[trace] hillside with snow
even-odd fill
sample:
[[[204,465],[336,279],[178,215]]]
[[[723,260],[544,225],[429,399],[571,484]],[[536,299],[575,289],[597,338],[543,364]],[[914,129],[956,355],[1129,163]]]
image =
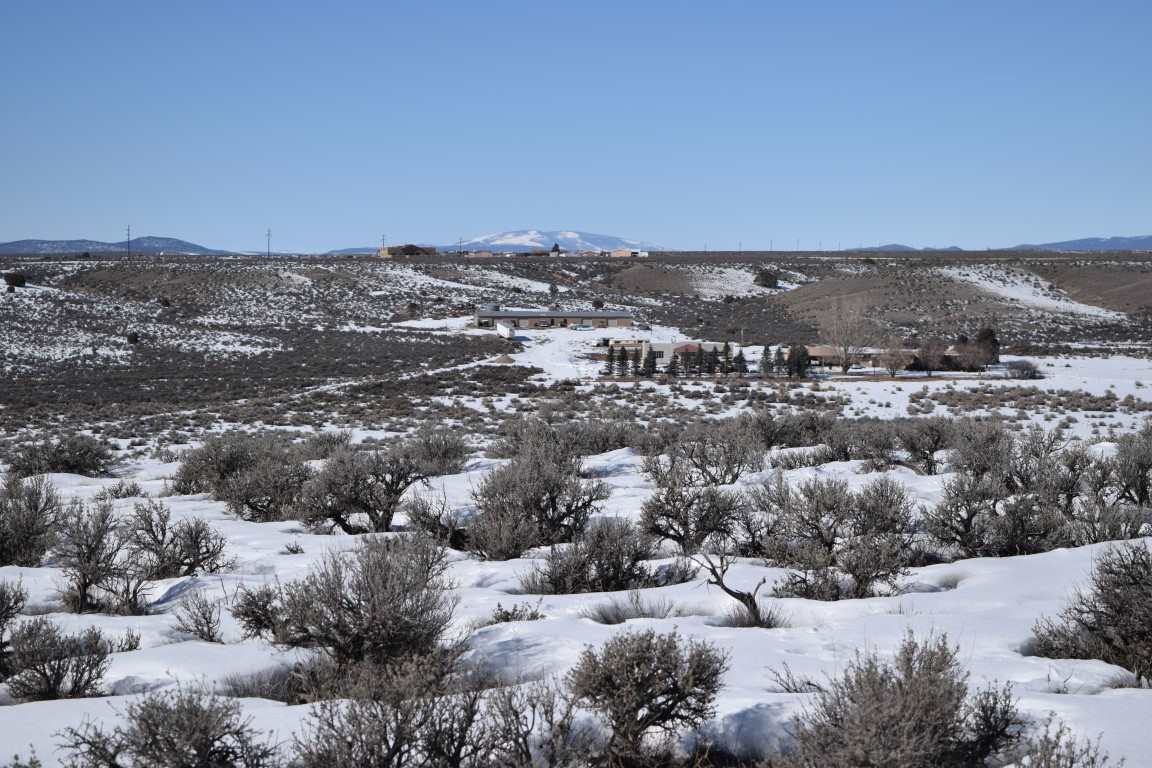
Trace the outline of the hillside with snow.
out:
[[[660,250],[659,246],[639,240],[571,230],[559,230],[555,231],[529,229],[502,232],[480,236],[463,242],[463,247],[467,249],[487,249],[516,252],[549,249],[556,243],[565,251],[606,251],[618,248],[632,248],[648,250]]]

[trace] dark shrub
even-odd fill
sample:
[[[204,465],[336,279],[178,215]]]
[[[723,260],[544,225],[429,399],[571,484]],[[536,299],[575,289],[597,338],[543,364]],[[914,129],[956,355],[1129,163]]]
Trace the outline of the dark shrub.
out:
[[[676,633],[660,634],[650,631],[621,634],[606,642],[599,650],[586,649],[566,679],[573,696],[600,716],[611,731],[606,753],[611,765],[635,765],[652,749],[648,739],[673,736],[681,730],[697,727],[713,716],[715,699],[720,689],[727,662],[723,654],[710,644],[683,640]]]
[[[10,623],[23,611],[27,597],[27,593],[19,583],[0,582],[0,681],[5,680],[13,671],[10,661],[11,653],[8,640],[8,631]]]
[[[283,765],[274,746],[261,740],[244,717],[239,702],[190,688],[172,692],[152,693],[126,707],[124,724],[108,732],[93,724],[67,729],[63,734],[62,746],[77,768],[270,768]]]
[[[714,487],[689,486],[673,480],[669,484],[661,485],[642,505],[639,524],[645,532],[677,543],[683,555],[694,554],[710,537],[730,537],[742,510],[741,496],[732,492]]]
[[[842,675],[816,694],[814,706],[794,721],[795,749],[787,764],[808,767],[874,765],[889,768],[965,768],[986,765],[994,756],[1007,756],[1019,738],[1020,723],[1009,688],[991,688],[970,695],[966,676],[956,659],[956,652],[943,637],[919,643],[909,635],[892,662],[883,662],[874,654],[858,656]]]
[[[37,567],[55,541],[57,520],[61,510],[60,500],[53,485],[44,478],[22,479],[10,474],[0,491],[0,566],[13,565],[28,567]]]
[[[184,598],[175,612],[176,621],[174,627],[176,631],[196,638],[201,641],[211,643],[223,643],[220,633],[220,625],[221,609],[219,604],[211,602],[201,591],[196,591]]]
[[[1152,551],[1144,544],[1125,544],[1108,549],[1097,558],[1088,590],[1076,593],[1057,620],[1043,619],[1036,624],[1031,650],[1037,655],[1054,658],[1098,659],[1126,668],[1134,674],[1139,684],[1152,684]]]
[[[69,589],[64,601],[76,612],[86,612],[104,607],[101,591],[110,589],[113,580],[125,570],[120,556],[125,545],[110,502],[99,502],[89,505],[74,499],[60,516],[59,540],[55,550],[57,562],[63,570]]]
[[[444,576],[447,565],[443,549],[425,538],[406,537],[387,539],[367,539],[351,554],[330,554],[302,580],[275,587],[265,587],[238,598],[232,612],[249,636],[266,636],[279,643],[294,647],[318,647],[341,665],[364,661],[383,664],[400,657],[430,654],[438,649],[450,623],[455,603]]]
[[[1037,366],[1029,360],[1011,360],[1006,365],[1006,369],[1009,377],[1014,379],[1031,380],[1035,380],[1044,378]]]
[[[226,481],[257,464],[262,457],[281,456],[285,446],[280,442],[266,437],[258,437],[240,433],[222,435],[206,440],[203,445],[184,453],[181,465],[172,481],[170,489],[174,494],[215,493],[221,489]]]
[[[300,504],[307,520],[315,525],[331,523],[347,534],[390,531],[393,519],[405,491],[418,482],[426,483],[428,476],[425,465],[412,444],[404,443],[383,452],[370,453],[343,451],[334,454],[319,473],[304,487]]]
[[[608,497],[608,488],[603,482],[582,480],[578,475],[579,458],[571,457],[525,455],[488,474],[474,494],[477,511],[469,523],[469,536],[476,551],[486,558],[503,560],[517,557],[529,548],[571,541],[583,531],[590,516],[598,510],[598,503]]]
[[[300,501],[305,485],[313,475],[307,466],[285,455],[267,455],[259,458],[254,465],[239,471],[220,483],[215,490],[215,498],[227,502],[229,511],[245,520],[260,522],[269,522],[287,518]]]
[[[432,476],[455,474],[463,471],[469,452],[467,444],[459,434],[445,430],[424,429],[412,439],[412,452],[417,463],[425,475]]]
[[[3,279],[6,286],[14,288],[24,287],[26,284],[26,274],[19,272],[7,272],[3,274]]]
[[[161,501],[149,500],[135,505],[133,511],[122,525],[125,544],[137,566],[146,569],[152,579],[164,579],[218,572],[229,564],[224,556],[227,540],[203,519],[182,520],[172,523],[170,509]]]
[[[109,475],[115,463],[110,447],[90,435],[72,434],[53,440],[48,440],[19,446],[12,453],[9,471],[14,475],[23,477],[52,472],[77,474],[95,477]]]
[[[931,418],[912,419],[899,423],[896,428],[897,439],[902,448],[907,451],[913,464],[926,474],[932,475],[937,473],[936,453],[948,447],[951,441],[953,421],[944,417],[929,417]]]
[[[545,559],[545,563],[521,577],[521,590],[534,594],[571,594],[589,592],[605,592],[656,586],[662,581],[644,562],[654,556],[653,541],[625,519],[606,518],[594,521],[577,541],[569,545],[555,547]]]
[[[9,665],[13,672],[7,683],[10,694],[16,699],[41,700],[84,697],[98,695],[103,677],[108,665],[109,644],[98,630],[91,628],[78,635],[64,635],[56,625],[46,618],[38,617],[21,623],[11,631]]]

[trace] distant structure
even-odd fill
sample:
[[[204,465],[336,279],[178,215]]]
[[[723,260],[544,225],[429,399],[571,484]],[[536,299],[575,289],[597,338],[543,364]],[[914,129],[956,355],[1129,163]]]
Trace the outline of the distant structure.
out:
[[[618,340],[614,339],[609,341],[608,346],[616,352],[624,351],[629,354],[636,354],[637,349],[642,360],[651,350],[657,368],[667,368],[674,355],[681,356],[695,354],[701,350],[705,353],[722,352],[727,347],[733,356],[742,349],[739,345],[729,342],[688,341],[670,342],[653,342],[646,339],[634,339]]]
[[[608,255],[613,258],[633,258],[648,257],[649,253],[646,251],[627,248],[616,248],[608,252]]]
[[[411,244],[383,246],[377,250],[377,257],[388,259],[399,257],[424,256],[433,256],[437,255],[437,250],[433,247],[427,247]]]
[[[504,309],[496,304],[477,309],[475,313],[475,327],[496,329],[499,324],[511,329],[536,329],[567,328],[575,326],[587,326],[595,328],[624,327],[631,327],[634,319],[631,313],[611,310],[565,310],[557,308],[547,309]]]

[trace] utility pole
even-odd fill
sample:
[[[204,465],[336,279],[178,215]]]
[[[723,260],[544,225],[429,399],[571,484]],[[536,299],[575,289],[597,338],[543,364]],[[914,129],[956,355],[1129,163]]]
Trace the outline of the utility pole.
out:
[[[271,230],[269,227],[266,232],[266,257],[270,259],[270,248]]]
[[[131,257],[131,228],[129,224],[126,228],[126,243],[127,257],[130,261]]]

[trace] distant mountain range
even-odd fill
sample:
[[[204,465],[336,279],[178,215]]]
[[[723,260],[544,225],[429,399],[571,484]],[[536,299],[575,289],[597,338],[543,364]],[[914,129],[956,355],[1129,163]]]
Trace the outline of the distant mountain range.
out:
[[[1023,244],[1006,248],[1005,250],[1065,252],[1148,251],[1152,251],[1152,235],[1145,236],[1121,237],[1098,237],[1037,244]],[[897,243],[854,249],[850,250],[869,252],[917,251],[960,251],[965,250],[956,246],[919,248]]]
[[[524,252],[549,250],[554,243],[567,252],[592,251],[607,251],[617,248],[626,248],[655,251],[666,250],[660,246],[640,240],[569,230],[550,231],[529,229],[509,231],[473,238],[458,244],[435,245],[439,251],[452,251],[462,247],[467,250],[490,250],[498,252]],[[83,239],[65,240],[27,239],[0,243],[0,255],[25,254],[123,253],[128,249],[127,241],[109,242]],[[1097,237],[1037,244],[1022,244],[1006,250],[1088,252],[1121,251],[1152,251],[1152,235],[1127,237]],[[180,239],[164,237],[138,237],[131,240],[131,251],[138,254],[197,255],[233,255],[239,252],[210,248]],[[958,246],[918,248],[898,243],[849,250],[868,252],[916,251],[962,251]],[[377,246],[328,250],[327,255],[347,255],[376,253]]]
[[[662,250],[659,246],[642,241],[607,235],[568,230],[553,231],[529,229],[508,231],[476,237],[457,243],[437,245],[422,243],[417,244],[435,247],[440,251],[471,250],[489,250],[497,252],[514,252],[518,253],[550,250],[555,243],[563,250],[569,252],[592,251],[608,251],[618,248],[628,248],[644,250]],[[339,249],[326,252],[330,255],[350,255],[376,252],[377,246]]]
[[[0,243],[0,254],[39,254],[122,253],[128,250],[129,241],[109,242],[83,239],[71,240],[49,240],[28,239]],[[131,239],[131,252],[140,254],[205,255],[223,255],[231,252],[217,249],[212,249],[193,243],[175,238],[146,236]]]

